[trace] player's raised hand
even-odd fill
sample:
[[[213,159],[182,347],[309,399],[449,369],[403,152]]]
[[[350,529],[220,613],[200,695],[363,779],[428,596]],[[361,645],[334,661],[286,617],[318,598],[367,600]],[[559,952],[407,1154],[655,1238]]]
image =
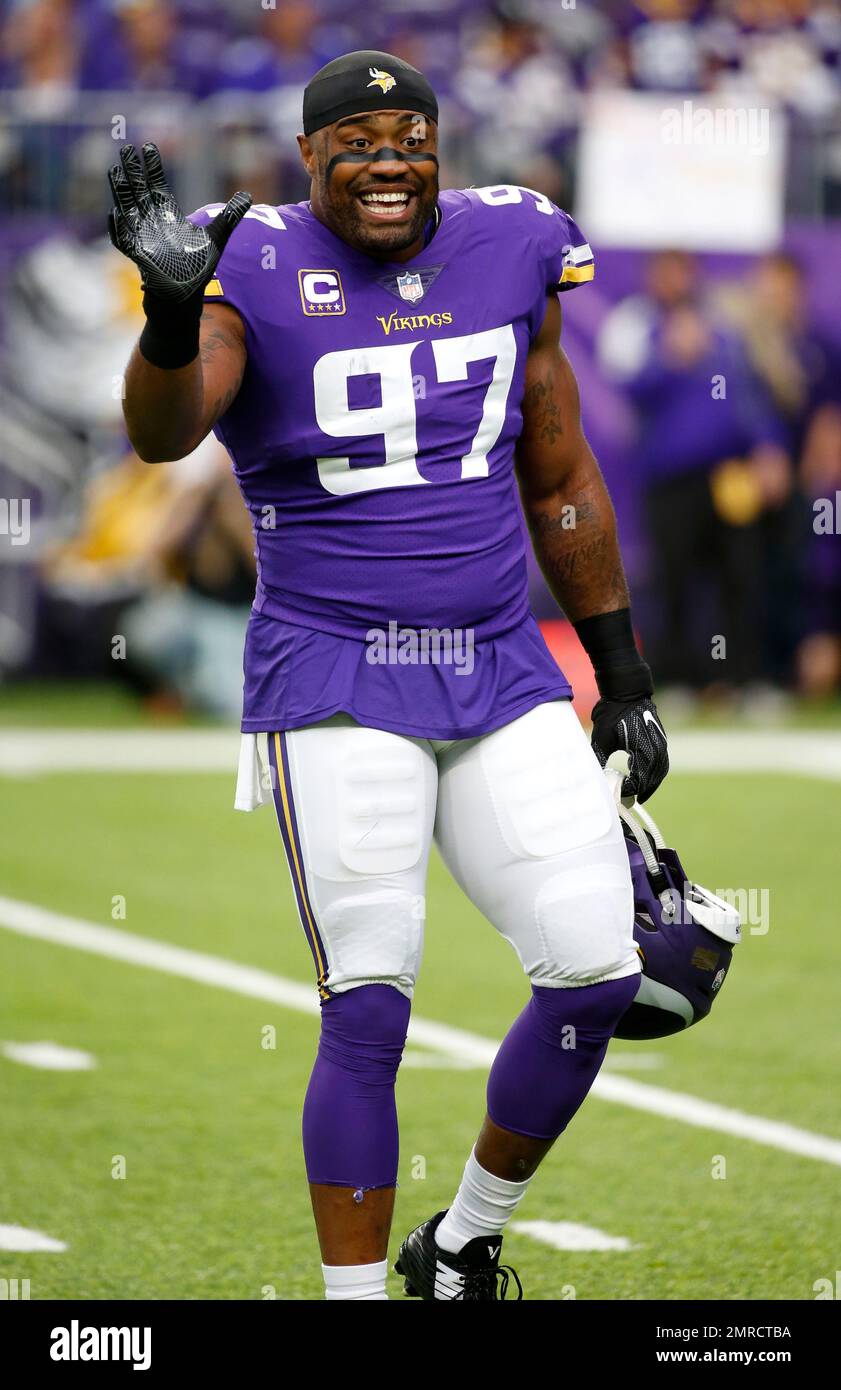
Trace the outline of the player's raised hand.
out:
[[[139,266],[145,292],[158,300],[180,303],[197,294],[211,279],[228,239],[252,204],[250,193],[238,191],[207,227],[194,226],[184,215],[167,183],[158,148],[152,143],[143,144],[140,156],[132,145],[122,146],[120,153],[120,162],[109,171],[109,181],[115,205],[108,218],[109,235],[115,247]]]

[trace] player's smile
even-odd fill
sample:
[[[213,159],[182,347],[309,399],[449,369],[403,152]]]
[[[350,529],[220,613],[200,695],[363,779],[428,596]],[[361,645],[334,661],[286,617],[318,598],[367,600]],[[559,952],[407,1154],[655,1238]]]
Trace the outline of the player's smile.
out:
[[[355,194],[358,201],[374,222],[397,222],[404,221],[410,216],[417,199],[417,192],[406,184],[378,184],[367,188]]]
[[[411,190],[387,190],[378,189],[366,191],[356,195],[364,208],[378,218],[399,219],[408,211],[410,202],[415,196]]]

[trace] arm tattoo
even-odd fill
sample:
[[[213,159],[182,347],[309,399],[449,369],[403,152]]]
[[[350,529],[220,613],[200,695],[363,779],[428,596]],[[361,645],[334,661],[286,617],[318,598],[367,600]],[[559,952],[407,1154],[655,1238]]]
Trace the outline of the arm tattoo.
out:
[[[202,340],[200,348],[200,357],[203,365],[209,364],[221,348],[229,348],[237,346],[235,340],[221,325],[215,324],[206,337]]]
[[[630,600],[618,547],[613,510],[604,485],[599,475],[596,480],[589,479],[576,491],[560,492],[529,508],[527,512],[536,557],[553,595],[570,620],[627,606]]]
[[[569,541],[571,532],[590,525],[599,523],[599,514],[593,501],[584,498],[576,504],[562,499],[560,514],[554,515],[547,511],[535,512],[532,523],[533,531],[544,537],[556,536]]]
[[[214,422],[218,420],[229,408],[237,394],[239,389],[239,383],[227,389],[229,390],[223,395],[216,398],[211,409],[211,417]]]
[[[200,359],[202,368],[212,368],[217,357],[221,355],[223,368],[225,355],[232,351],[236,353],[240,347],[238,340],[224,319],[218,321],[210,312],[205,320],[206,330],[200,345]],[[241,374],[223,393],[217,394],[209,411],[208,419],[210,427],[228,410],[238,393],[242,378]]]
[[[560,409],[554,393],[551,377],[547,376],[545,380],[537,381],[526,391],[523,402],[524,415],[527,410],[537,439],[542,443],[551,446],[563,433],[563,426]]]

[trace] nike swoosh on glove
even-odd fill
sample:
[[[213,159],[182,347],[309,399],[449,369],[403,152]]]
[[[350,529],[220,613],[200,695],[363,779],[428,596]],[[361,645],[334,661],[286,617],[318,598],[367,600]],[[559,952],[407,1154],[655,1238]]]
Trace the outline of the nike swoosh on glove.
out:
[[[187,220],[167,183],[158,149],[153,143],[142,145],[142,162],[133,145],[122,146],[119,163],[109,171],[109,181],[115,205],[108,218],[109,236],[114,246],[140,267],[144,290],[155,298],[177,304],[197,295],[211,279],[223,251],[232,233],[252,204],[251,194],[238,191],[207,227],[197,227]]]
[[[669,771],[669,760],[666,734],[662,727],[654,702],[648,696],[629,702],[599,699],[592,712],[593,725],[591,744],[600,763],[604,768],[610,755],[617,750],[626,750],[629,758],[628,773],[622,783],[621,793],[623,797],[635,796],[640,803],[645,802],[659,786]]]

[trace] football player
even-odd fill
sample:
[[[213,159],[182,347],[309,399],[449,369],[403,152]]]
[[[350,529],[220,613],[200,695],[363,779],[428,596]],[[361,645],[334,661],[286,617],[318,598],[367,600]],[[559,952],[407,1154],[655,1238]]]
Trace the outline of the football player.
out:
[[[502,1234],[542,1160],[583,1102],[639,982],[629,864],[615,804],[600,766],[620,747],[630,755],[624,792],[645,801],[667,772],[666,740],[652,701],[652,676],[635,645],[612,505],[580,423],[577,383],[561,346],[560,295],[593,278],[593,254],[572,218],[538,192],[510,185],[439,192],[436,96],[422,73],[390,54],[363,50],[331,61],[305,87],[300,153],[312,187],[308,202],[256,208],[244,192],[185,218],[168,187],[156,147],[124,147],[112,174],[111,240],[141,268],[146,324],[126,372],[125,415],[133,447],[150,463],[186,455],[212,430],[226,446],[254,525],[259,579],[245,646],[243,785],[252,777],[248,739],[267,734],[278,820],[322,1001],[320,1043],[303,1109],[303,1143],[328,1300],[383,1300],[399,1155],[394,1091],[422,949],[426,868],[433,834],[454,879],[519,956],[532,996],[503,1041],[487,1081],[487,1114],[451,1205],[406,1237],[396,1263],[407,1292],[427,1300],[493,1301],[515,1288],[499,1263]],[[572,709],[570,686],[549,654],[528,608],[523,513],[547,582],[592,659],[601,696],[593,712],[592,751]],[[480,962],[465,988],[482,987]]]

